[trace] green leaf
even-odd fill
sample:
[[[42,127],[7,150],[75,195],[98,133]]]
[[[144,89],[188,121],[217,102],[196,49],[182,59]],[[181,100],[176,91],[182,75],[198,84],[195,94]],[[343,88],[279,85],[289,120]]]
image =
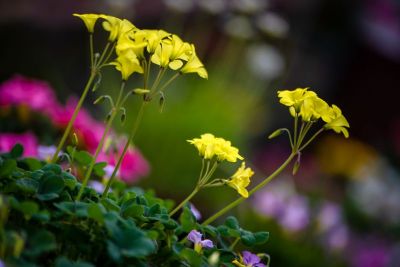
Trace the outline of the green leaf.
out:
[[[62,257],[57,258],[56,262],[55,263],[55,267],[94,267],[94,265],[88,262],[80,261],[74,262],[62,256]]]
[[[252,233],[248,231],[242,231],[241,236],[241,240],[244,245],[249,246],[254,246],[256,243],[256,239],[253,233]]]
[[[3,163],[0,168],[0,178],[4,178],[7,177],[16,169],[17,165],[16,161],[13,159],[6,159]]]
[[[41,181],[39,185],[38,195],[39,194],[43,195],[48,194],[57,194],[61,192],[64,188],[65,184],[64,185],[64,181],[60,176],[54,175],[49,175],[51,176],[44,177]]]
[[[269,238],[269,232],[256,232],[258,233],[254,233],[254,235],[256,242],[256,243],[254,244],[259,245],[263,244],[267,242]]]
[[[55,164],[49,163],[51,164],[47,164],[41,169],[45,172],[53,172],[55,174],[60,174],[62,173],[62,169],[59,164]]]
[[[184,206],[186,207],[183,207],[183,210],[179,218],[180,223],[184,232],[189,232],[194,229],[196,228],[196,219],[188,206]]]
[[[24,158],[22,162],[26,164],[28,167],[30,171],[35,171],[39,169],[41,169],[43,164],[38,160],[34,158]]]
[[[103,169],[107,166],[107,162],[99,162],[95,164],[94,163],[93,169],[94,173],[98,176],[103,177],[105,174],[105,170]]]
[[[148,238],[146,234],[140,230],[132,227],[131,229],[123,229],[119,228],[117,232],[116,231],[112,237],[112,244],[119,248],[121,255],[122,255],[128,258],[132,258],[143,257],[148,255],[154,252],[156,248],[154,242],[149,238]]]
[[[86,151],[77,151],[76,153],[75,151],[74,159],[80,164],[84,166],[91,164],[93,158],[91,154]]]
[[[102,200],[101,203],[108,211],[115,211],[120,212],[120,207],[117,205],[115,201],[114,201],[110,199],[106,198]]]
[[[37,230],[39,231],[33,233],[28,239],[27,249],[24,250],[24,253],[34,257],[41,255],[41,254],[49,252],[55,250],[57,247],[57,245],[55,237],[51,232],[44,230]]]
[[[121,213],[122,216],[126,217],[139,218],[143,218],[143,215],[145,210],[144,206],[136,204],[133,204],[128,207],[125,208]]]
[[[24,150],[22,145],[18,143],[11,149],[10,153],[11,157],[16,159],[21,157],[23,153]]]
[[[90,204],[89,205],[87,211],[88,217],[93,219],[99,223],[99,224],[103,224],[104,222],[104,214],[106,211],[104,207],[100,204],[92,203]]]
[[[226,219],[225,224],[226,226],[232,229],[233,229],[237,230],[241,228],[240,227],[238,222],[236,218],[232,216],[230,216]]]
[[[36,202],[30,201],[24,201],[26,202],[21,202],[18,209],[19,209],[19,211],[23,213],[25,218],[25,219],[29,220],[33,215],[39,211],[39,206]]]
[[[62,173],[62,177],[64,181],[65,186],[72,190],[74,189],[77,183],[77,179],[71,174],[67,172],[63,171]]]
[[[185,248],[181,250],[179,255],[181,259],[182,259],[188,263],[190,267],[197,267],[201,266],[202,260],[201,256],[198,253],[191,249]]]
[[[36,180],[29,178],[20,178],[22,179],[18,179],[15,183],[18,189],[24,192],[25,193],[32,194],[36,193],[39,187],[39,182],[36,181]]]

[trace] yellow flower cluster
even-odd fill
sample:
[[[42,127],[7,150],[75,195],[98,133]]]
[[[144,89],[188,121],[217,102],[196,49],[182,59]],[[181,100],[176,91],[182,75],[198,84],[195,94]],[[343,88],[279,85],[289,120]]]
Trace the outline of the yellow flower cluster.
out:
[[[242,164],[240,168],[232,175],[231,179],[227,181],[227,184],[233,188],[241,195],[245,198],[248,198],[248,192],[246,188],[250,183],[250,179],[254,174],[254,173],[251,168],[246,168],[245,164],[243,161]]]
[[[239,150],[231,145],[231,142],[226,140],[222,138],[218,138],[213,135],[209,133],[205,133],[199,138],[195,138],[191,140],[187,140],[189,143],[194,145],[198,149],[200,156],[206,159],[211,159],[216,157],[219,162],[223,161],[236,162],[238,159],[243,160],[243,157],[239,155]]]
[[[278,91],[278,96],[280,99],[280,103],[289,107],[289,110],[292,116],[299,116],[304,122],[314,122],[321,118],[325,123],[324,128],[328,130],[330,129],[338,133],[342,133],[346,138],[349,136],[347,128],[350,127],[348,122],[342,114],[341,110],[335,105],[329,106],[325,101],[318,97],[316,93],[312,91],[308,91],[308,88],[298,88],[294,90],[290,90]]]
[[[109,32],[109,36],[108,41],[117,43],[115,48],[117,56],[116,60],[112,63],[121,74],[123,79],[126,81],[133,72],[144,73],[144,62],[148,61],[163,68],[168,68],[175,71],[178,71],[183,74],[190,73],[196,73],[202,78],[208,78],[207,72],[204,66],[197,56],[194,45],[183,41],[176,35],[160,30],[151,30],[139,29],[126,19],[122,20],[112,16],[100,14],[73,14],[82,19],[90,33],[93,33],[95,24],[98,18],[104,20],[102,24],[104,29]]]
[[[205,133],[199,138],[195,138],[191,140],[188,140],[189,143],[194,145],[199,152],[200,156],[205,159],[210,160],[215,157],[219,162],[223,161],[236,162],[238,159],[243,161],[243,157],[239,155],[239,150],[231,145],[231,142],[224,139],[216,137],[209,133]],[[228,185],[235,189],[239,194],[246,198],[248,197],[248,192],[246,188],[250,183],[250,179],[254,173],[250,168],[246,168],[245,164],[246,163],[242,162],[241,167],[228,179],[223,181]]]

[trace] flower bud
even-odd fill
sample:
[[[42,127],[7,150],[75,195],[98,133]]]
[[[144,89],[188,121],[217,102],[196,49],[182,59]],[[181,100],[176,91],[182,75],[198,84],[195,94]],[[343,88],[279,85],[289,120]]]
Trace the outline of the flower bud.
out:
[[[138,88],[136,88],[132,90],[133,95],[134,94],[141,95],[146,94],[150,92],[150,90],[146,89]]]
[[[79,140],[76,133],[73,133],[72,138],[72,144],[73,146],[77,146],[79,142]]]
[[[105,96],[104,95],[99,97],[92,103],[96,105],[97,104],[102,104],[100,103],[104,102]]]
[[[268,139],[272,139],[282,134],[283,130],[282,129],[278,129],[276,130],[271,134],[268,136]]]

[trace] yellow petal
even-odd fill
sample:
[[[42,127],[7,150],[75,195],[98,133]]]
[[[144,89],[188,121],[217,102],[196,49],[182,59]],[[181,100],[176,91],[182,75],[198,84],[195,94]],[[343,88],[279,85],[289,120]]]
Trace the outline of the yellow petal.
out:
[[[100,16],[99,14],[79,14],[75,13],[72,15],[78,17],[82,19],[89,32],[92,33],[94,32],[94,27],[97,20]]]

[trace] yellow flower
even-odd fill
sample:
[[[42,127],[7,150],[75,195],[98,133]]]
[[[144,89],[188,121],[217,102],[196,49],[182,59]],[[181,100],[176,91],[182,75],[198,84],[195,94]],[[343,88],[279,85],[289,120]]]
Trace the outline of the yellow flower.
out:
[[[121,75],[123,80],[127,80],[131,74],[135,73],[133,72],[143,73],[143,69],[135,53],[132,50],[128,50],[123,53],[120,54],[115,61],[110,64],[115,65],[116,69],[121,72]]]
[[[97,20],[100,16],[99,14],[79,14],[75,13],[72,15],[78,17],[82,19],[89,32],[92,33],[94,32],[94,27]]]
[[[139,60],[145,59],[144,58],[144,48],[145,48],[147,44],[145,39],[143,35],[143,31],[136,29],[132,30],[124,33],[119,36],[118,41],[116,47],[116,51],[117,55],[124,53],[128,50],[132,50]]]
[[[253,175],[254,173],[251,168],[246,168],[245,164],[243,161],[242,164],[240,168],[234,173],[230,180],[227,181],[227,184],[233,188],[241,195],[245,198],[248,198],[248,192],[246,188],[250,183],[250,179]]]
[[[160,44],[161,41],[171,35],[167,32],[162,30],[142,30],[146,33],[147,45],[147,52],[153,55]]]
[[[222,161],[226,160],[230,162],[235,162],[239,159],[244,159],[239,154],[239,150],[231,145],[231,142],[227,141],[222,138],[217,138],[213,135],[209,133],[205,133],[199,138],[195,138],[187,141],[192,144],[196,147],[199,152],[200,156],[206,159],[211,159],[215,156],[218,161]]]
[[[187,73],[196,73],[202,78],[208,79],[208,74],[204,66],[197,56],[195,50],[195,48],[193,44],[191,44],[191,49],[192,51],[190,57],[187,62],[180,70],[180,72],[184,74]]]
[[[281,103],[286,106],[292,107],[294,108],[294,112],[298,113],[303,102],[305,98],[313,96],[316,96],[316,93],[312,91],[308,91],[307,92],[308,88],[298,88],[294,90],[290,90],[278,91],[278,96],[280,99],[280,103]],[[293,112],[291,109],[291,113]]]
[[[232,146],[230,141],[228,141],[222,138],[216,138],[215,140],[214,149],[214,153],[217,157],[218,162],[219,161],[223,161],[225,160],[231,162],[235,162],[238,160],[236,159],[244,160],[242,159],[244,158],[239,155],[239,150],[235,147]]]
[[[111,33],[110,34],[108,40],[112,42],[116,40],[118,37],[119,36],[121,19],[117,18],[113,16],[105,15],[100,15],[100,17],[104,19],[103,24],[102,23],[104,30],[105,30]]]
[[[167,38],[164,38],[160,43],[156,49],[154,54],[152,55],[151,60],[154,64],[158,65],[164,68],[167,66],[173,70],[177,70],[183,66],[183,61],[188,61],[190,56],[192,52],[192,49],[189,43],[184,42],[176,35],[172,35]]]
[[[326,121],[325,127],[324,125],[325,129],[331,129],[337,133],[343,133],[343,135],[347,138],[350,136],[346,127],[348,128],[350,127],[348,122],[344,116],[343,116],[341,111],[336,105],[332,105],[332,107],[330,110],[332,115],[332,119]]]
[[[301,104],[299,113],[303,120],[308,122],[309,121],[315,121],[320,118],[322,118],[325,122],[329,120],[333,119],[333,115],[328,104],[323,100],[316,95],[314,95],[304,98],[303,103]]]

